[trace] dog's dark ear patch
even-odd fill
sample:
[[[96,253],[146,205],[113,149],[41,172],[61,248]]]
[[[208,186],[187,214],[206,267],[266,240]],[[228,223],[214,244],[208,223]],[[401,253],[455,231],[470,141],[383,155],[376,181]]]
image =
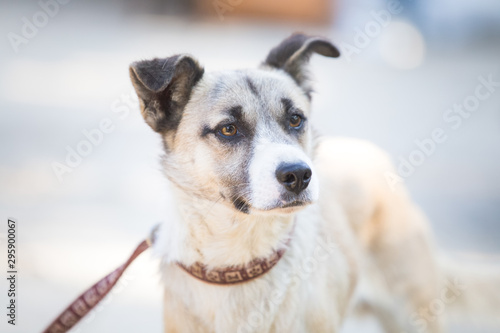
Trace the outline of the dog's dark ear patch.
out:
[[[154,130],[161,133],[177,128],[182,116],[182,111],[189,100],[193,86],[203,77],[204,70],[195,59],[187,55],[176,55],[168,58],[142,61],[131,63],[129,70],[131,80],[140,100],[141,112],[145,120],[151,127]]]
[[[296,33],[287,38],[277,46],[271,50],[266,59],[265,64],[272,67],[284,70],[309,94],[311,90],[308,84],[307,72],[305,66],[309,60],[310,56],[314,53],[333,58],[339,57],[340,53],[336,47],[328,40],[324,38],[305,35],[306,34]]]

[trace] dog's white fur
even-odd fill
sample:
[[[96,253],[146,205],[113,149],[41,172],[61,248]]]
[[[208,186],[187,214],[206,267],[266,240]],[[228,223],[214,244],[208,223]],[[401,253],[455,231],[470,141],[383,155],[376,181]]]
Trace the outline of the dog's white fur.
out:
[[[337,332],[348,309],[358,278],[360,282],[357,296],[376,311],[390,333],[390,326],[399,327],[409,326],[410,319],[396,318],[401,306],[411,309],[428,304],[437,294],[439,274],[428,271],[436,268],[428,227],[425,220],[401,187],[393,193],[384,178],[384,172],[393,170],[387,155],[372,144],[355,139],[324,139],[319,145],[315,164],[321,186],[320,201],[292,216],[243,216],[222,205],[199,201],[193,210],[206,214],[204,221],[213,228],[211,233],[191,216],[169,217],[169,223],[162,227],[157,248],[167,262],[179,260],[188,264],[199,261],[215,267],[235,264],[270,255],[270,250],[285,242],[295,221],[292,240],[284,257],[270,272],[255,281],[233,286],[217,286],[198,281],[174,265],[164,265],[165,305],[165,322],[168,332]],[[383,270],[395,268],[406,276],[387,276]],[[191,250],[196,247],[205,249],[203,259]],[[180,200],[193,200],[180,194]],[[394,302],[394,297],[401,297],[402,302]],[[398,284],[397,290],[390,290],[394,283]],[[412,261],[408,260],[408,254],[413,254]]]
[[[130,75],[141,100],[141,110],[148,124],[162,135],[166,149],[164,166],[167,177],[171,180],[176,205],[159,231],[154,251],[162,258],[162,273],[165,290],[164,311],[166,332],[339,332],[344,318],[355,309],[369,311],[377,316],[386,332],[442,332],[443,317],[426,310],[441,296],[456,305],[468,302],[484,309],[500,305],[500,294],[491,288],[500,278],[491,274],[482,280],[456,280],[462,277],[457,271],[445,269],[438,261],[427,221],[403,187],[391,188],[385,177],[388,172],[395,173],[389,157],[373,144],[359,140],[343,138],[323,138],[313,141],[310,126],[300,135],[280,125],[284,96],[308,117],[310,105],[300,66],[311,54],[301,54],[313,50],[324,55],[335,56],[334,47],[325,40],[295,35],[271,53],[266,63],[258,70],[235,71],[204,74],[197,62],[188,56],[178,56],[133,64]],[[245,264],[256,258],[269,257],[276,249],[285,247],[286,251],[281,260],[265,275],[241,284],[221,286],[205,283],[189,275],[175,263],[190,265],[199,262],[211,268]],[[284,162],[304,162],[311,168],[313,176],[309,187],[301,193],[301,200],[313,203],[306,206],[281,208],[283,189],[275,175],[277,165]],[[227,110],[236,104],[253,128],[251,146],[235,145],[217,135],[212,128],[228,117]],[[228,175],[234,178],[248,172],[245,192],[239,194],[250,207],[247,212],[236,208],[228,195],[238,184],[228,187]],[[280,69],[273,68],[295,48],[297,50]],[[166,122],[167,118],[180,119],[173,130]],[[488,303],[476,295],[488,295]]]

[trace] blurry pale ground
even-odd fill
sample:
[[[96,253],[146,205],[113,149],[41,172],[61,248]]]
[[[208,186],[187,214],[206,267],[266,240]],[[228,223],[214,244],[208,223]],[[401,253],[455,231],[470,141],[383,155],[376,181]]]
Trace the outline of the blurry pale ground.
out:
[[[93,282],[119,265],[156,222],[165,219],[168,195],[158,166],[159,138],[144,123],[135,106],[124,120],[112,111],[112,103],[131,93],[127,65],[135,60],[186,52],[194,54],[210,70],[226,68],[254,67],[264,58],[268,50],[293,31],[298,29],[330,36],[338,44],[352,41],[353,26],[343,22],[344,31],[259,22],[231,23],[230,17],[226,22],[196,23],[170,17],[148,16],[124,16],[112,8],[87,6],[75,2],[67,5],[26,45],[21,45],[19,53],[14,53],[5,37],[8,31],[20,32],[22,16],[30,16],[40,9],[35,5],[0,9],[2,24],[0,62],[0,230],[4,235],[7,216],[18,218],[19,273],[18,324],[15,329],[8,327],[1,309],[1,332],[38,332],[65,306]],[[449,137],[405,182],[432,222],[439,246],[450,253],[487,262],[498,262],[500,245],[500,89],[480,105],[479,109],[455,131],[442,119],[444,111],[474,93],[479,77],[491,75],[499,82],[500,42],[487,39],[447,47],[456,34],[428,44],[421,65],[411,70],[397,69],[378,55],[396,50],[390,37],[402,30],[388,28],[351,62],[345,58],[336,60],[313,57],[311,69],[317,80],[313,122],[321,132],[331,135],[347,135],[370,140],[387,150],[396,160],[398,156],[408,157],[416,147],[414,140],[427,138],[435,127],[443,128]],[[156,262],[144,254],[130,269],[126,285],[115,292],[110,300],[80,326],[80,332],[161,332],[161,292]],[[81,164],[59,182],[51,168],[52,161],[64,162],[67,146],[74,148],[84,137],[81,130],[96,128],[103,118],[110,118],[116,126]],[[351,321],[345,332],[356,332],[363,326],[368,333],[377,331],[371,323]],[[0,281],[0,304],[4,305],[6,285],[3,277]],[[0,269],[5,270],[5,242],[2,238]],[[453,332],[480,332],[463,328]]]

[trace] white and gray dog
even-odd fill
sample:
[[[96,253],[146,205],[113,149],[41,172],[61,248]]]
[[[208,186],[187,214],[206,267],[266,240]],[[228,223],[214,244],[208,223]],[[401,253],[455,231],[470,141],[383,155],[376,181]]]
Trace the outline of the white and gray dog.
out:
[[[344,319],[355,310],[375,314],[386,332],[442,332],[444,313],[460,308],[486,313],[499,308],[498,274],[472,279],[437,260],[427,222],[402,187],[391,190],[385,179],[386,172],[394,171],[390,160],[383,151],[369,143],[352,139],[318,137],[310,123],[311,88],[305,67],[313,53],[329,57],[339,57],[339,50],[326,39],[295,33],[272,50],[259,68],[207,73],[191,55],[181,55],[132,63],[130,76],[139,98],[143,117],[148,125],[161,135],[165,152],[162,165],[178,204],[160,228],[154,248],[162,259],[162,272],[165,291],[164,304],[165,332],[339,332]]]

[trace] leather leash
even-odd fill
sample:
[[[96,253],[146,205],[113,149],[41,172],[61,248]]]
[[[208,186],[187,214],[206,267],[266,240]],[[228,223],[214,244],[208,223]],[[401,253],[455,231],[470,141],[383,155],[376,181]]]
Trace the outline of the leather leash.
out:
[[[61,313],[42,333],[64,333],[69,331],[73,327],[85,316],[108,294],[131,263],[154,243],[159,225],[156,225],[153,229],[149,237],[140,243],[127,261],[88,289],[82,294]],[[222,269],[214,269],[210,270],[201,263],[196,263],[191,266],[186,266],[180,263],[176,263],[187,272],[194,277],[205,282],[222,285],[227,285],[245,282],[256,278],[264,274],[274,267],[283,255],[286,249],[275,250],[269,258],[258,258],[245,265],[240,265]],[[286,243],[286,245],[290,244],[291,236]],[[294,223],[292,230],[296,227]]]
[[[154,241],[155,233],[159,226],[156,226],[149,237],[140,243],[127,261],[112,272],[93,285],[82,294],[61,313],[42,333],[63,333],[67,332],[85,316],[106,296],[115,285],[124,272],[128,267],[137,257],[151,246]]]

